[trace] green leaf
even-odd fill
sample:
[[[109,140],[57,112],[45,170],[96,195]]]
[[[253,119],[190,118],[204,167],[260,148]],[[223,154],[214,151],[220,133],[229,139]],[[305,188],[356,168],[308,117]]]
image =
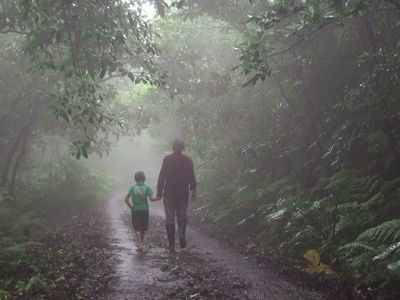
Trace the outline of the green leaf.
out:
[[[100,79],[103,79],[105,75],[107,70],[107,66],[104,64],[103,63],[102,68],[99,75]]]
[[[65,121],[70,122],[70,119],[67,113],[63,110],[59,110],[59,113],[58,111],[59,116],[61,116]]]
[[[82,148],[82,155],[86,158],[88,158],[88,153],[86,149],[87,148]]]
[[[135,82],[135,77],[133,73],[132,72],[128,72],[128,74],[127,74],[129,79],[133,82]]]

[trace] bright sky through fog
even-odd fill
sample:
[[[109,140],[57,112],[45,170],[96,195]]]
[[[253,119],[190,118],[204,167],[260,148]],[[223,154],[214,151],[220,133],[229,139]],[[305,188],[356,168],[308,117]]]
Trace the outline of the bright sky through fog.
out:
[[[156,11],[153,5],[149,2],[146,2],[141,5],[143,12],[147,17],[149,19],[153,19],[156,13]]]

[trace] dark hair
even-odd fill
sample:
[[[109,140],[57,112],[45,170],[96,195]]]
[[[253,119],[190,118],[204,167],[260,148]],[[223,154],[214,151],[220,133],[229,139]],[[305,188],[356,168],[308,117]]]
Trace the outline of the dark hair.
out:
[[[145,175],[143,171],[138,171],[140,172],[136,172],[134,176],[136,182],[144,182],[146,179]]]
[[[182,152],[185,148],[185,144],[183,140],[178,138],[174,140],[172,148],[174,152]]]

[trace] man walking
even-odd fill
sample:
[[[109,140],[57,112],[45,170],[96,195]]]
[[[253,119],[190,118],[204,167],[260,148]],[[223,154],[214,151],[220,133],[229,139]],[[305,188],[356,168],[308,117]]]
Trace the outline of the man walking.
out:
[[[194,172],[193,163],[190,157],[182,153],[185,147],[184,141],[180,139],[176,139],[173,143],[173,153],[164,158],[158,180],[157,189],[157,198],[163,197],[166,219],[166,228],[169,244],[170,253],[175,251],[175,215],[177,220],[180,246],[182,248],[186,248],[186,241],[185,237],[187,222],[187,212],[189,195],[192,201],[196,199],[196,192],[197,184]]]

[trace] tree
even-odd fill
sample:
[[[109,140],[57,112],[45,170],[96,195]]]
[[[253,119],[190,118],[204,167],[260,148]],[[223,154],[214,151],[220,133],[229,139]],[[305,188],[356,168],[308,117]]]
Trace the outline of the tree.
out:
[[[22,36],[24,53],[30,57],[31,67],[52,82],[53,89],[49,91],[54,99],[54,108],[57,116],[76,125],[82,130],[82,135],[75,141],[76,155],[86,154],[91,144],[95,144],[97,140],[93,137],[94,132],[105,129],[104,123],[118,123],[118,117],[109,113],[103,104],[112,96],[109,85],[101,83],[115,76],[128,76],[134,83],[158,84],[161,80],[158,72],[154,69],[153,58],[160,53],[154,42],[154,34],[149,23],[145,20],[140,7],[140,1],[53,1],[43,0],[34,2],[15,0],[15,1],[0,1],[0,33],[15,33]],[[90,127],[95,127],[94,131],[87,130]]]

